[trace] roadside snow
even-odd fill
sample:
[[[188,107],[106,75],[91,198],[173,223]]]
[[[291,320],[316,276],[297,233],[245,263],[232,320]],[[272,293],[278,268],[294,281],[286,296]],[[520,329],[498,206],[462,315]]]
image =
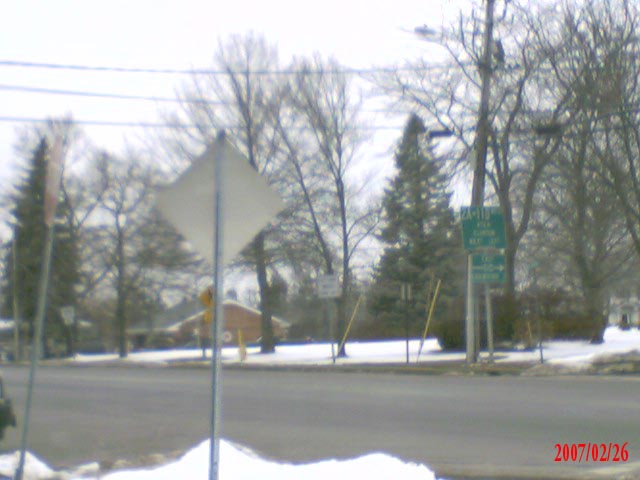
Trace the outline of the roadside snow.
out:
[[[56,473],[35,456],[27,451],[25,457],[25,461],[23,473],[23,480],[36,480],[53,478]],[[18,465],[20,456],[20,451],[17,451],[11,454],[0,455],[0,475],[12,478]]]
[[[222,441],[220,447],[220,480],[252,480],[258,478],[269,480],[347,480],[357,479],[372,480],[387,480],[391,478],[401,478],[405,480],[435,480],[435,474],[424,465],[406,463],[392,456],[376,453],[349,460],[328,460],[312,464],[300,465],[282,464],[262,459],[250,450]],[[103,480],[149,480],[202,479],[208,478],[209,460],[209,440],[203,442],[178,460],[164,465],[145,470],[125,470],[102,475],[96,472],[92,473],[87,476],[79,476],[65,472],[55,472],[31,455],[27,457],[24,480],[48,480],[53,479],[78,480],[87,480],[99,478]],[[18,452],[14,454],[0,456],[0,473],[12,477],[17,464]]]
[[[635,350],[640,349],[640,330],[636,329],[623,331],[618,327],[610,327],[605,331],[604,338],[604,343],[599,345],[592,345],[585,341],[580,345],[565,345],[570,342],[565,342],[560,348],[564,350],[562,355],[559,354],[553,358],[552,363],[577,364],[591,364],[593,360],[603,355],[626,353]]]
[[[605,332],[603,344],[593,345],[586,341],[543,341],[544,358],[552,364],[573,366],[579,368],[589,366],[594,359],[603,354],[622,353],[640,349],[640,330],[634,329],[624,331],[616,327],[609,327]],[[278,346],[273,354],[259,354],[259,347],[248,347],[245,363],[251,365],[327,365],[332,363],[330,343],[310,343],[301,345],[286,345]],[[347,346],[348,358],[337,359],[338,365],[361,364],[400,364],[406,361],[405,340],[393,340],[392,341],[348,342]],[[131,353],[127,359],[119,360],[116,354],[98,355],[79,355],[71,361],[79,363],[123,362],[128,363],[165,364],[178,361],[202,361],[202,351],[182,349]],[[451,353],[442,351],[436,339],[428,338],[424,344],[419,361],[420,364],[447,361],[464,361],[465,353]],[[535,349],[530,351],[497,352],[496,362],[527,362],[536,363],[539,359],[539,351]],[[224,347],[222,353],[224,364],[241,364],[237,347]],[[409,342],[410,362],[416,364],[420,341],[414,339]],[[481,358],[486,358],[486,353],[482,353]]]
[[[313,464],[303,465],[282,464],[265,460],[248,450],[223,441],[221,447],[220,480],[239,480],[261,478],[268,480],[313,480],[362,478],[368,480],[381,480],[391,478],[434,480],[435,474],[425,466],[408,463],[380,452],[349,460],[328,460]],[[93,464],[73,472],[55,472],[33,455],[27,455],[24,480],[62,479],[67,480],[86,480],[98,478],[106,480],[157,480],[181,478],[207,478],[208,466],[209,444],[205,441],[178,460],[169,464],[145,470],[130,470],[101,474],[96,470],[98,466]],[[640,329],[624,330],[611,326],[605,333],[603,345],[593,345],[588,342],[550,341],[544,343],[544,356],[550,365],[569,367],[577,371],[587,368],[604,355],[619,354],[640,350]],[[278,345],[275,354],[261,355],[257,347],[248,348],[246,363],[257,365],[323,365],[331,363],[331,346],[327,343],[314,343],[303,345]],[[338,364],[379,363],[405,363],[405,341],[387,341],[383,342],[348,342],[348,359],[338,359]],[[111,362],[159,364],[180,361],[201,361],[201,350],[167,350],[152,352],[135,352],[122,361],[115,355],[81,355],[70,361],[80,363],[94,363]],[[435,339],[428,339],[424,345],[419,362],[423,364],[436,361],[464,360],[464,353],[443,353]],[[497,362],[538,362],[539,350],[527,351],[499,352]],[[11,478],[18,460],[18,452],[0,457],[0,474]],[[239,363],[238,348],[223,348],[223,359],[226,364]],[[410,340],[410,361],[415,364],[420,342]]]
[[[405,480],[426,480],[435,479],[434,474],[426,466],[405,463],[398,459],[384,454],[373,454],[350,460],[329,460],[313,464],[301,465],[280,464],[262,459],[250,451],[223,441],[221,445],[220,480],[252,480],[258,478],[278,480],[325,480],[329,478],[336,480],[351,480],[355,478],[370,480],[380,480],[392,478],[401,478]],[[190,479],[207,478],[209,461],[209,442],[205,441],[177,461],[155,469],[144,471],[123,471],[104,476],[102,480],[172,480],[180,478]]]

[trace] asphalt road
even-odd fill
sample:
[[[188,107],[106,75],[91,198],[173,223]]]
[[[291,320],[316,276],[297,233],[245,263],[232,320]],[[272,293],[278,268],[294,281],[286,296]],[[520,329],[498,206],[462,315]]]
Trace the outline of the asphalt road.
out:
[[[408,460],[426,463],[440,475],[455,477],[510,478],[585,478],[593,474],[600,478],[620,478],[629,471],[640,472],[640,377],[479,377],[276,371],[225,370],[223,377],[223,436],[252,448],[271,458],[293,462],[306,462],[329,457],[347,458],[375,451],[387,452]],[[53,466],[67,466],[95,460],[110,460],[191,448],[209,435],[210,374],[208,370],[147,368],[45,367],[39,369],[29,447]],[[555,463],[555,443],[628,443],[628,463]],[[4,367],[5,385],[15,404],[20,423],[26,392],[27,368]],[[2,449],[17,449],[20,429],[8,429]]]

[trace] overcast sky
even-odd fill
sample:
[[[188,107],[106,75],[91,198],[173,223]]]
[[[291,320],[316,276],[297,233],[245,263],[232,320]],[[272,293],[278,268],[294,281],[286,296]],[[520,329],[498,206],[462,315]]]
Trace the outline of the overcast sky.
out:
[[[137,68],[182,69],[209,67],[219,39],[234,33],[259,32],[277,46],[283,63],[293,56],[319,52],[325,56],[333,55],[345,66],[363,68],[401,63],[406,59],[436,54],[437,46],[419,40],[409,32],[416,26],[424,24],[437,28],[448,22],[460,7],[462,0],[327,0],[313,2],[302,0],[234,0],[230,1],[182,0],[10,0],[4,2],[0,22],[0,60]],[[157,122],[159,105],[153,102],[112,100],[18,92],[5,87],[18,86],[137,95],[171,97],[185,77],[176,75],[111,73],[0,66],[0,117],[43,118],[71,113],[78,121]],[[99,146],[116,152],[122,149],[124,138],[134,141],[141,131],[132,128],[87,126],[84,131]],[[16,160],[12,147],[16,139],[16,129],[27,124],[2,120],[0,124],[0,160],[3,174],[0,179],[6,185],[7,173]],[[386,140],[378,142],[378,151],[399,133],[382,133]]]

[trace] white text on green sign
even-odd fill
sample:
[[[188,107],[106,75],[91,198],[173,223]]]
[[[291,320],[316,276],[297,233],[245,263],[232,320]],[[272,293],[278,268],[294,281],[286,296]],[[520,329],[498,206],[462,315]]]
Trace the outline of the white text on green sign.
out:
[[[474,250],[488,248],[500,249],[505,247],[505,235],[504,218],[499,207],[461,207],[461,218],[464,248],[467,250]]]
[[[472,283],[504,283],[505,279],[505,258],[503,254],[472,254]]]

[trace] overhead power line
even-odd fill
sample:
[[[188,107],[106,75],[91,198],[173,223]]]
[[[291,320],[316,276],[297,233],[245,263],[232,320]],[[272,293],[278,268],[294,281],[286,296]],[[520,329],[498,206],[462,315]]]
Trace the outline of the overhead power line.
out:
[[[96,126],[119,127],[165,128],[186,129],[195,129],[203,127],[195,124],[191,124],[170,122],[143,122],[121,121],[95,120],[78,120],[74,119],[70,122],[77,125]],[[46,123],[53,120],[50,118],[19,117],[13,116],[0,116],[0,122],[31,123]],[[403,125],[373,125],[358,127],[363,130],[402,130]],[[217,128],[228,130],[238,130],[245,128],[240,125],[219,125]],[[293,129],[302,130],[309,130],[309,128],[303,127],[296,127]]]
[[[107,66],[97,66],[73,64],[61,64],[12,60],[0,60],[0,66],[30,68],[65,70],[123,73],[152,74],[189,75],[217,75],[246,74],[258,76],[277,75],[291,75],[304,74],[308,75],[331,74],[339,74],[360,75],[378,73],[392,73],[402,71],[426,71],[444,68],[450,68],[450,66],[437,64],[417,67],[383,67],[316,69],[310,68],[265,69],[251,70],[231,70],[202,68],[186,69],[151,68]]]
[[[206,100],[204,99],[182,99],[167,97],[148,96],[112,93],[69,90],[63,89],[53,89],[29,86],[0,84],[0,90],[17,91],[21,92],[58,95],[73,96],[92,97],[110,99],[137,100],[159,102],[186,103],[191,103],[213,105],[223,105],[224,102]]]
[[[152,122],[111,121],[103,120],[81,120],[73,119],[69,122],[76,125],[97,126],[128,127],[168,128],[185,129],[197,128],[197,125],[188,124],[165,122],[166,123]],[[0,122],[31,123],[47,123],[55,119],[49,118],[21,117],[7,116],[0,116]],[[233,129],[237,127],[221,127],[224,128]]]
[[[194,104],[218,106],[229,106],[234,104],[230,102],[202,99],[149,96],[103,92],[95,92],[61,89],[57,89],[29,86],[0,84],[0,90],[42,94],[49,95],[74,96],[105,99],[131,100],[157,102],[164,102],[184,104]],[[402,114],[405,112],[399,112],[384,108],[372,109],[363,109],[362,113],[397,113]]]

